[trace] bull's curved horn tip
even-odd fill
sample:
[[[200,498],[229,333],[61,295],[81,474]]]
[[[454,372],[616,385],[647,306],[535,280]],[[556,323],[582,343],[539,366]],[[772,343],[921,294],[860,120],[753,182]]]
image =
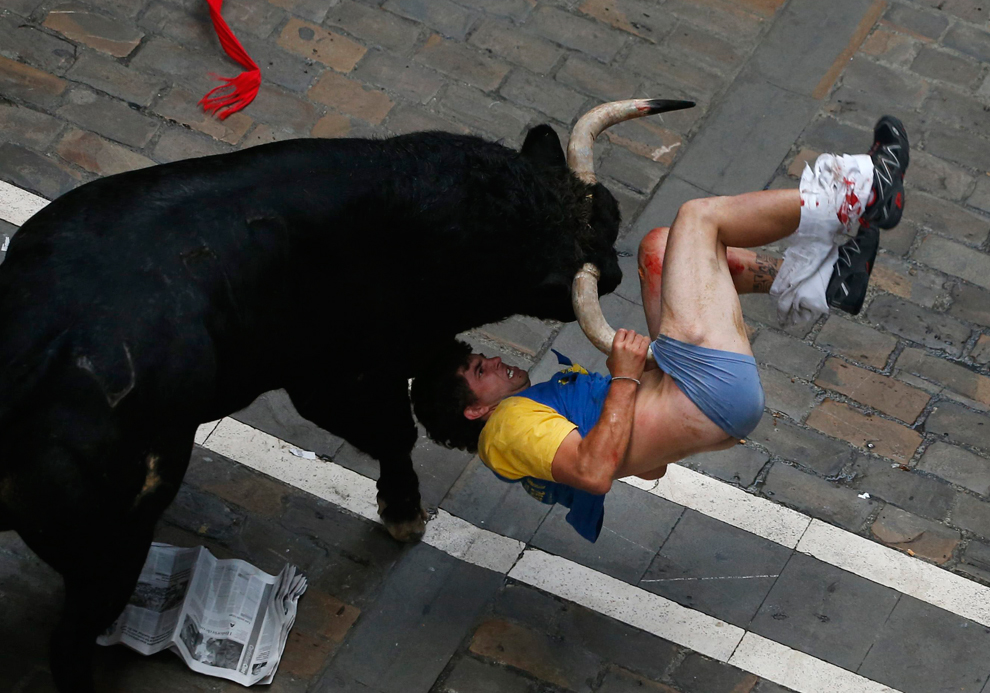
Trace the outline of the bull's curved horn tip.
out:
[[[647,99],[645,105],[648,110],[648,115],[685,109],[694,107],[696,103],[692,101],[682,100],[652,99]]]

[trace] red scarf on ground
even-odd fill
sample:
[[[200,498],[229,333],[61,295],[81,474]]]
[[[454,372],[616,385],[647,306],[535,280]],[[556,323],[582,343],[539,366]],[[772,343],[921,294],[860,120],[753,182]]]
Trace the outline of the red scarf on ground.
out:
[[[223,0],[206,0],[209,6],[211,17],[222,47],[230,57],[247,69],[235,78],[228,78],[211,75],[226,83],[208,92],[199,103],[206,111],[215,115],[222,120],[245,107],[257,96],[261,81],[260,69],[247,53],[220,14]]]

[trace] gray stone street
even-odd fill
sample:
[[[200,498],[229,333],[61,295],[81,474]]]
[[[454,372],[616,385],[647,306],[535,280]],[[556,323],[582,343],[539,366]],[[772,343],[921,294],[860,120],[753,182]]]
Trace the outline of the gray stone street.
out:
[[[262,71],[261,93],[246,109],[222,121],[204,114],[196,102],[216,84],[210,73],[233,76],[241,70],[222,53],[202,0],[0,0],[0,246],[18,231],[9,196],[29,193],[48,200],[104,175],[291,138],[385,136],[427,129],[472,133],[518,148],[530,126],[549,122],[564,140],[579,115],[603,101],[636,97],[691,98],[696,108],[614,126],[596,144],[596,171],[621,205],[623,283],[601,303],[611,324],[646,331],[635,261],[637,245],[650,229],[671,223],[681,203],[696,197],[796,187],[804,166],[822,152],[866,152],[877,117],[888,112],[903,120],[913,144],[903,222],[883,235],[865,307],[857,317],[837,312],[799,327],[781,328],[768,295],[740,297],[766,395],[766,415],[744,446],[687,459],[660,482],[617,483],[608,497],[604,533],[595,545],[582,540],[564,520],[564,514],[495,479],[476,457],[419,440],[413,457],[435,530],[416,546],[395,543],[360,499],[379,474],[375,461],[298,416],[284,392],[269,392],[244,411],[201,429],[184,486],[158,527],[157,540],[244,559],[272,573],[290,560],[310,581],[271,690],[289,693],[564,693],[990,692],[990,5],[971,0],[226,0],[223,15]],[[63,596],[60,577],[9,531],[0,535],[0,692],[52,692],[47,646]],[[475,348],[527,369],[538,382],[557,370],[554,348],[591,370],[605,372],[605,361],[575,325],[517,317],[463,335]],[[97,680],[102,691],[233,691],[239,685],[193,673],[171,652],[146,658],[118,646],[98,651]],[[288,446],[317,453],[316,461],[293,457]]]

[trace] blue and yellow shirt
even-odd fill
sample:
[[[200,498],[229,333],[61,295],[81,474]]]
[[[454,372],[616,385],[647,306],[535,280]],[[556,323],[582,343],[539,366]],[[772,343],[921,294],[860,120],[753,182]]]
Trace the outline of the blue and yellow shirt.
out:
[[[551,468],[553,459],[562,441],[573,430],[577,429],[582,437],[586,436],[598,421],[608,392],[610,378],[597,374],[592,374],[555,351],[560,362],[568,367],[553,376],[549,381],[535,385],[500,403],[486,423],[479,440],[479,457],[503,481],[521,483],[530,495],[547,504],[559,503],[570,509],[566,519],[584,537],[593,543],[600,534],[604,512],[604,496],[591,494],[554,481]]]

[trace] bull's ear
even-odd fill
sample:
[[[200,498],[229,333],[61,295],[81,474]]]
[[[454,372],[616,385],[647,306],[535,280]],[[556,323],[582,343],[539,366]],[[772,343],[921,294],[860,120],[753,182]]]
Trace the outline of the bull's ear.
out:
[[[533,128],[528,132],[521,150],[521,155],[539,166],[553,166],[566,167],[566,162],[564,152],[557,134],[548,124],[542,124]]]

